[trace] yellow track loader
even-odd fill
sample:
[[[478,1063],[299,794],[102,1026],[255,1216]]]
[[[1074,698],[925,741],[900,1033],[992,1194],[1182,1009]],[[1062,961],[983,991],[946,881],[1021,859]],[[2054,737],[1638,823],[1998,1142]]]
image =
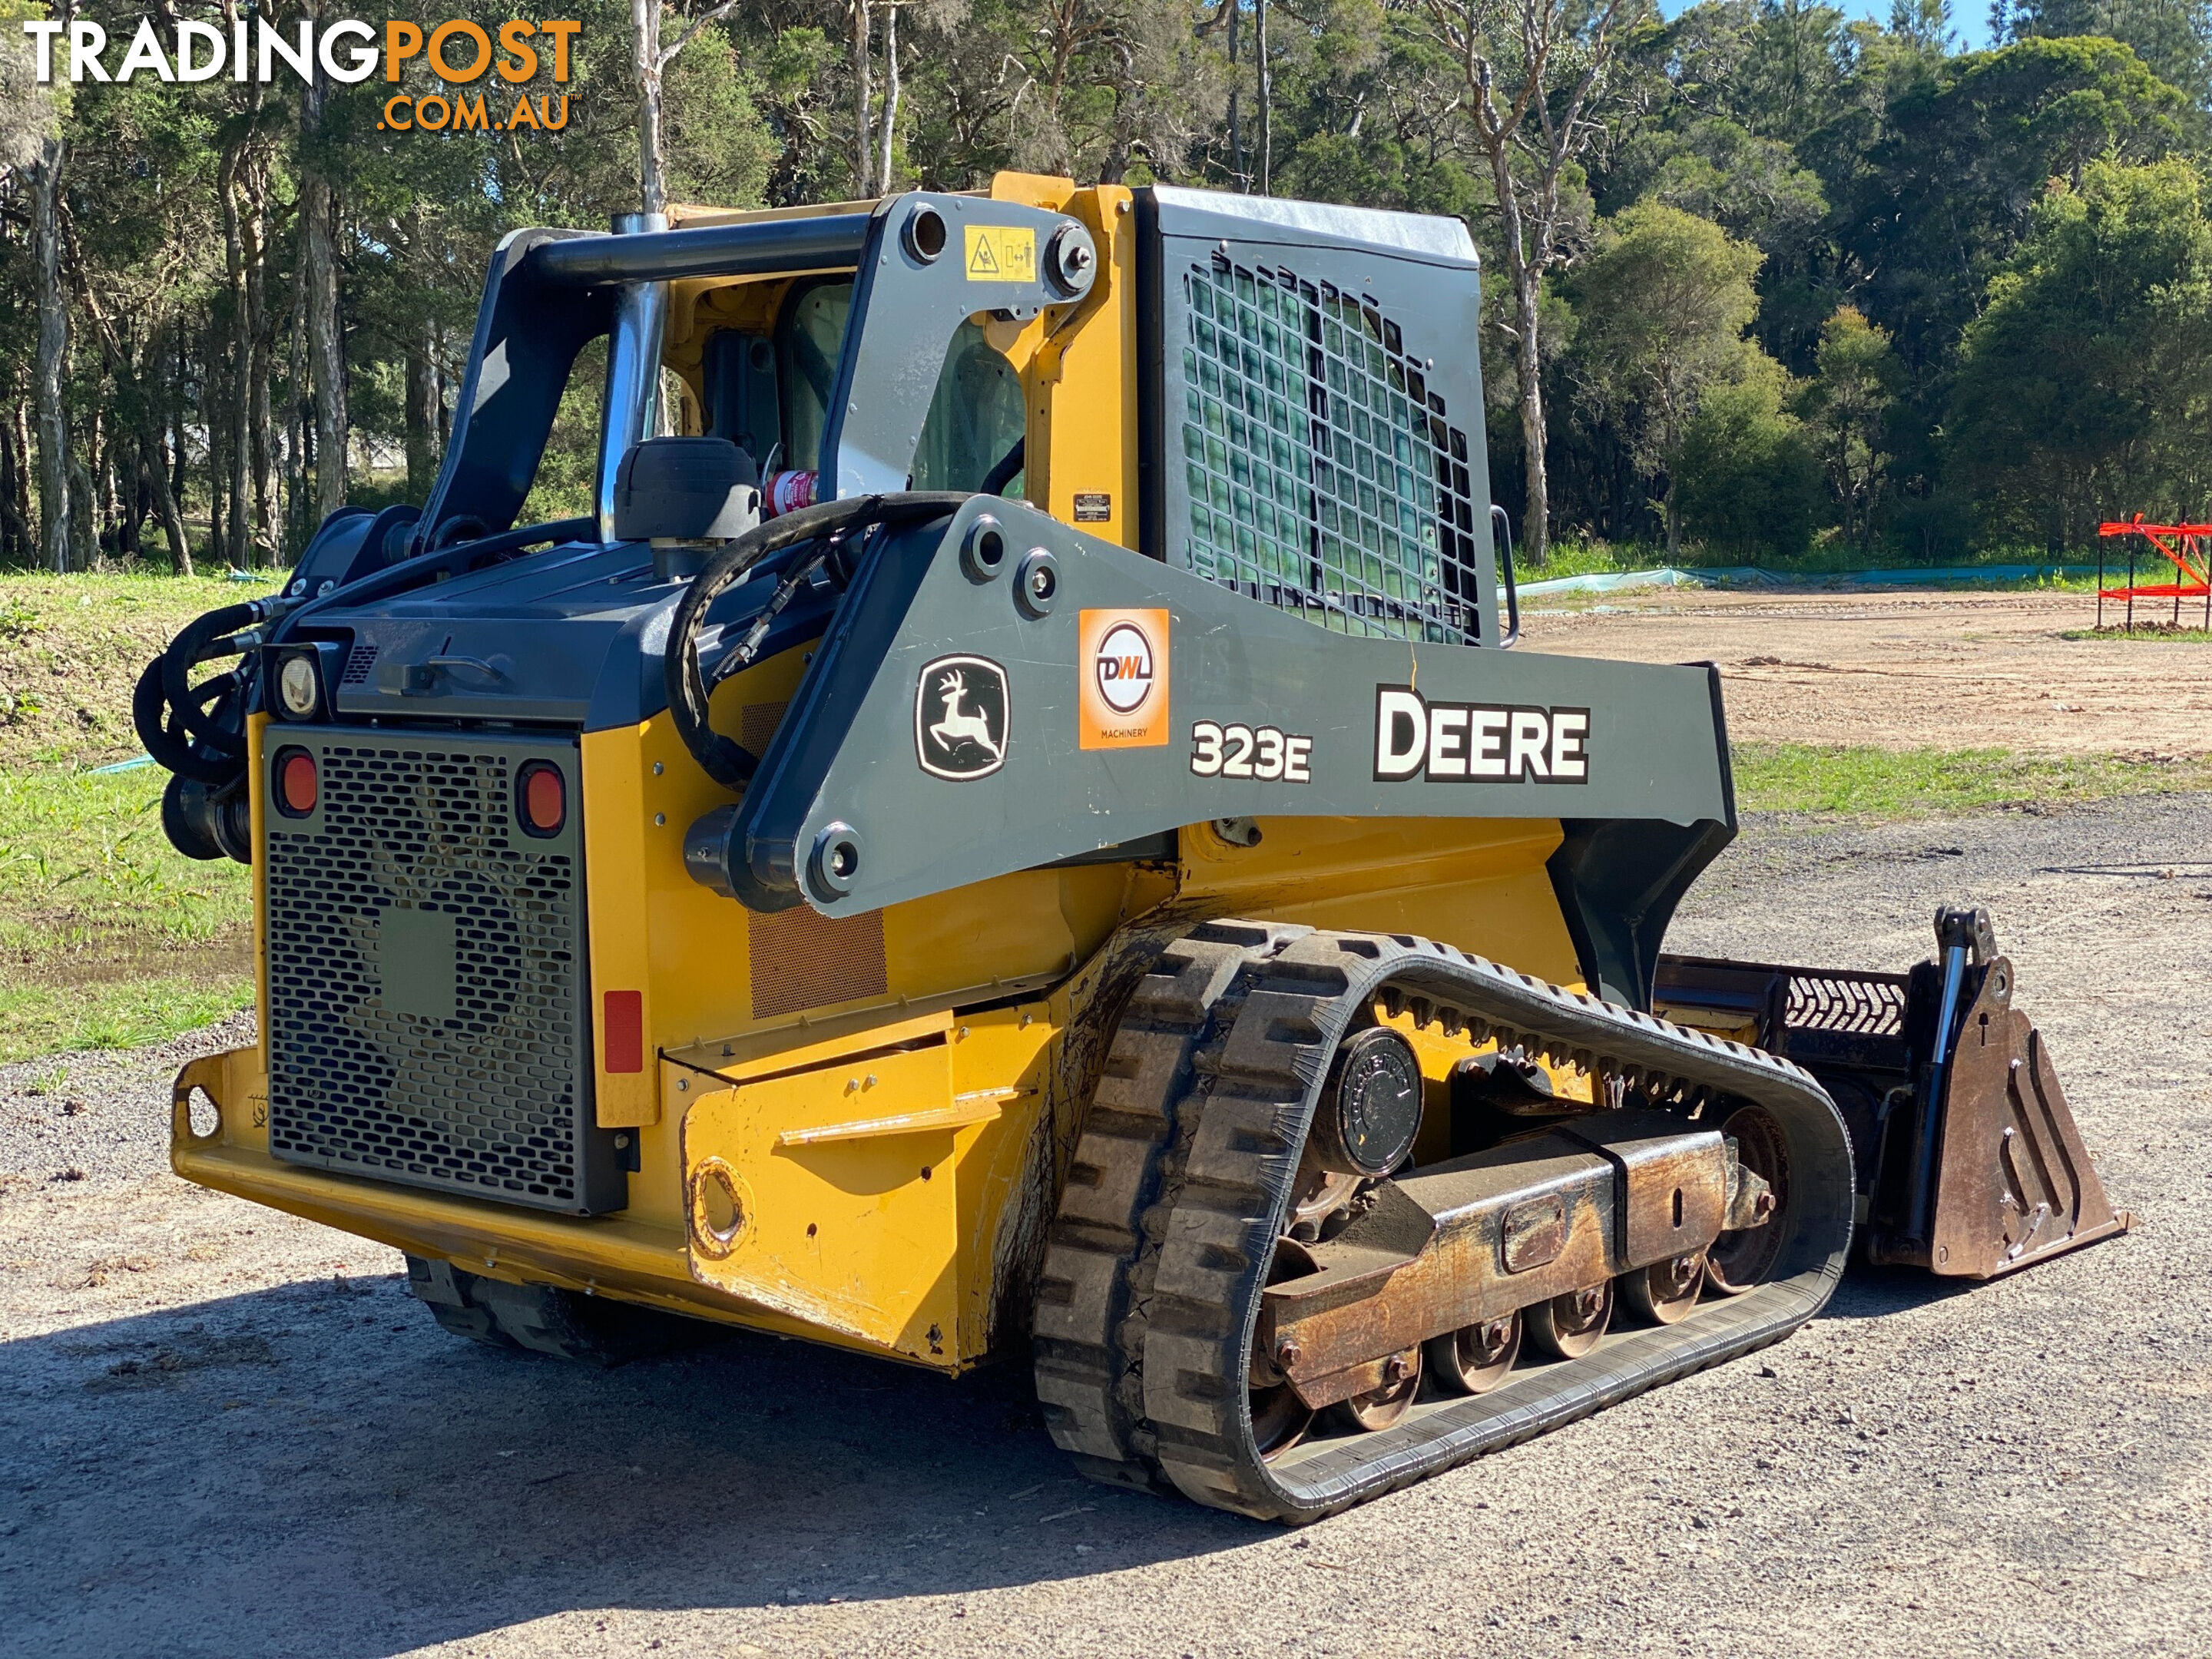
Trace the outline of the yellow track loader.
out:
[[[176,1082],[173,1162],[185,1177],[392,1245],[440,1322],[483,1343],[606,1360],[660,1341],[688,1315],[957,1373],[998,1357],[1030,1362],[1051,1435],[1095,1478],[1303,1522],[1784,1337],[1820,1310],[1850,1255],[1984,1278],[2119,1230],[1983,914],[1945,912],[1935,960],[1898,975],[1665,957],[1661,939],[1680,897],[1736,828],[1716,671],[1564,659],[1519,649],[1511,562],[1484,464],[1477,258],[1460,222],[1334,206],[1002,174],[988,191],[514,233],[492,258],[443,471],[425,504],[332,515],[277,594],[204,617],[145,671],[135,706],[178,847],[253,868],[260,1042],[186,1066]],[[601,402],[593,495],[551,507],[538,476],[557,407],[572,390]]]

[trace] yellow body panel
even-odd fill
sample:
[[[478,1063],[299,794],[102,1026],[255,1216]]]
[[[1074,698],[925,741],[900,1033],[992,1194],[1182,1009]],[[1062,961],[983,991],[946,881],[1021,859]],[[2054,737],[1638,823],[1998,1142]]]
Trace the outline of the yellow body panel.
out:
[[[172,1161],[184,1176],[490,1276],[605,1293],[954,1370],[1009,1340],[1103,1054],[1109,999],[1164,939],[1219,915],[1425,935],[1567,985],[1580,975],[1545,864],[1562,839],[1554,821],[1267,819],[1256,846],[1233,845],[1202,824],[1182,831],[1178,860],[1024,871],[832,925],[805,913],[760,917],[693,883],[682,863],[685,829],[729,797],[697,768],[665,714],[580,739],[597,1121],[635,1142],[627,1207],[613,1216],[571,1218],[298,1168],[267,1154],[265,1052],[251,1049],[195,1063],[180,1077]],[[1133,547],[1137,481],[1136,240],[1127,190],[1005,173],[992,195],[1072,214],[1091,228],[1102,258],[1091,294],[1024,324],[987,320],[990,339],[1022,372],[1029,404],[1029,491],[1057,517]],[[790,277],[676,283],[665,361],[685,383],[694,422],[703,341],[716,327],[760,325]],[[804,676],[807,647],[752,666],[716,690],[715,726],[763,745]],[[605,1072],[605,994],[641,994],[647,1063],[637,1073]],[[1437,1103],[1467,1044],[1410,1029]],[[216,1131],[195,1136],[184,1101],[198,1087],[218,1104]],[[261,833],[260,720],[252,726],[255,832]],[[795,997],[791,981],[811,971],[827,989]],[[687,223],[744,217],[684,209]]]
[[[749,1019],[748,913],[690,882],[671,838],[653,839],[649,722],[636,731],[592,734],[585,763],[593,1006],[611,985],[644,989],[653,1068],[629,1084],[641,1145],[628,1207],[616,1216],[569,1218],[286,1166],[267,1157],[264,1063],[255,1049],[198,1063],[185,1074],[222,1107],[216,1134],[195,1138],[179,1105],[172,1160],[185,1176],[494,1277],[587,1289],[957,1370],[1006,1340],[1003,1309],[1043,1228],[1100,1056],[1096,1043],[1070,1042],[1109,981],[1109,942],[1155,926],[1163,937],[1214,915],[1424,933],[1569,984],[1577,975],[1544,863],[1560,839],[1555,823],[1270,819],[1249,849],[1190,826],[1177,866],[1103,866],[1022,872],[896,907],[884,915],[889,987],[871,1006],[839,1005],[765,1022]],[[710,1159],[729,1172],[744,1219],[726,1250],[696,1219],[699,1176]],[[1469,1048],[1403,1020],[1441,1106],[1443,1079]],[[1028,1001],[1005,1000],[1023,981],[1049,988]]]

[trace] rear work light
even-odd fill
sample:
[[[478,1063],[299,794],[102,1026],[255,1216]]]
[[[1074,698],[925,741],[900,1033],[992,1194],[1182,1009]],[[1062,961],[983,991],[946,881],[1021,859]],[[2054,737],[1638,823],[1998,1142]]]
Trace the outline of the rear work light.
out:
[[[520,823],[527,833],[544,838],[557,834],[564,825],[566,811],[565,781],[559,769],[549,762],[535,761],[526,763],[520,774],[517,802]]]
[[[280,751],[275,764],[276,802],[280,812],[289,817],[306,817],[314,811],[319,800],[319,775],[315,760],[307,750],[294,748]]]

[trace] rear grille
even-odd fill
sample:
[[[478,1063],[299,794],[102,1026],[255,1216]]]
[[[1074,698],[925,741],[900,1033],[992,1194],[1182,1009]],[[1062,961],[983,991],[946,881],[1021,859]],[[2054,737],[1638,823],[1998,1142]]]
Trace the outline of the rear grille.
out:
[[[570,803],[581,801],[574,743],[510,738],[394,741],[384,734],[273,728],[269,764],[297,746],[318,761],[320,792],[313,814],[292,820],[270,806],[266,817],[270,1152],[279,1159],[566,1212],[615,1207],[622,1179],[591,1117],[580,845],[575,817],[550,839],[526,836],[516,819],[512,785],[525,760],[550,760],[565,774]]]

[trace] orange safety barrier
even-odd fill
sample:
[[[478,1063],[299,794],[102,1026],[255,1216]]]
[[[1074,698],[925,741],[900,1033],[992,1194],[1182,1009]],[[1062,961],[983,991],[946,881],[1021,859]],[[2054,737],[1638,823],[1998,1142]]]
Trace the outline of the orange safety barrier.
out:
[[[2105,600],[2126,601],[2125,626],[2131,628],[2136,599],[2172,599],[2173,605],[2172,624],[2179,626],[2182,599],[2202,597],[2205,602],[2205,627],[2212,629],[2212,524],[2157,525],[2146,523],[2139,513],[2132,520],[2100,524],[2097,626],[2102,629]],[[2136,537],[2147,542],[2173,566],[2177,579],[2167,582],[2139,584],[2136,580]],[[2103,538],[2129,538],[2128,584],[2124,587],[2106,588]]]

